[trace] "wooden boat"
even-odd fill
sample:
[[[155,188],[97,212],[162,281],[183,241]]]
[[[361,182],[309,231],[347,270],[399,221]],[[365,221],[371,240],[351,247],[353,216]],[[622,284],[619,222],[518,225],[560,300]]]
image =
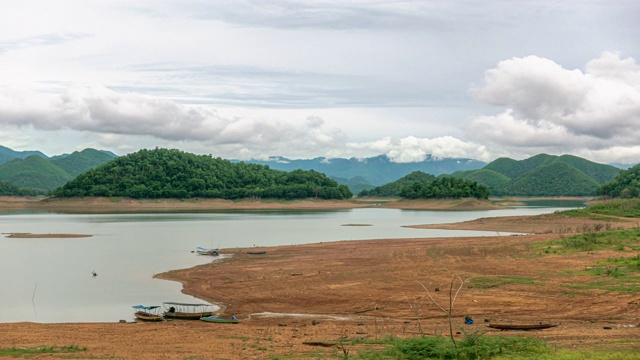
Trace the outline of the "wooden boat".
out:
[[[164,317],[160,313],[160,306],[150,306],[136,305],[131,307],[137,310],[134,314],[135,317],[143,321],[162,321]]]
[[[537,324],[491,324],[487,325],[488,327],[501,330],[501,331],[514,330],[526,331],[531,330],[538,330],[550,328],[558,326],[558,324],[544,323]]]
[[[233,317],[229,319],[225,318],[220,318],[213,316],[204,316],[206,317],[201,317],[200,320],[208,322],[219,323],[230,323],[234,324],[239,322],[239,320],[233,316]]]
[[[214,305],[206,304],[191,304],[185,303],[167,302],[162,303],[166,309],[164,312],[164,318],[186,320],[197,320],[203,317],[209,316],[213,315],[212,306]]]
[[[196,250],[197,253],[201,255],[208,255],[217,256],[219,255],[218,250],[219,249],[210,249],[199,247],[197,247]]]

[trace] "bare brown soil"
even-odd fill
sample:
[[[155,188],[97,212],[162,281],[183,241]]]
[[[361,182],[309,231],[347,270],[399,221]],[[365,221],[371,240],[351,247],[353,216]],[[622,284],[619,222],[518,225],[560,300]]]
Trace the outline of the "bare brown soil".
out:
[[[241,200],[235,201],[220,199],[141,199],[89,197],[85,198],[24,198],[0,197],[0,209],[23,209],[42,210],[75,213],[143,212],[207,211],[226,210],[306,209],[346,209],[368,207],[376,207],[410,209],[441,210],[479,210],[498,209],[504,207],[485,200],[468,199],[450,200],[413,200],[383,199],[333,200],[311,199],[286,201],[282,200]]]
[[[466,281],[454,305],[454,330],[479,331],[510,336],[523,334],[518,332],[499,332],[485,327],[490,322],[529,323],[550,322],[561,326],[524,334],[546,339],[552,346],[574,349],[604,348],[610,351],[638,349],[640,336],[640,296],[637,292],[606,290],[595,282],[614,282],[614,278],[587,276],[583,270],[609,258],[622,256],[620,252],[604,251],[559,254],[545,253],[541,244],[582,229],[592,229],[597,225],[589,220],[561,216],[483,219],[446,228],[480,228],[484,230],[527,233],[531,235],[443,239],[398,239],[338,242],[266,248],[223,249],[221,261],[184,270],[169,271],[157,277],[183,282],[184,292],[223,305],[222,317],[238,316],[240,324],[214,324],[197,321],[171,321],[160,323],[133,323],[133,316],[124,323],[74,324],[46,324],[24,323],[0,324],[0,347],[64,346],[74,344],[87,347],[86,351],[69,356],[81,358],[154,359],[263,359],[276,355],[331,355],[341,359],[340,338],[382,339],[386,336],[411,337],[423,334],[448,334],[449,326],[444,312],[431,303],[422,284],[440,305],[447,307],[451,282],[457,276]],[[615,227],[639,226],[640,219],[612,219],[608,223]],[[351,354],[370,345],[345,345]],[[475,325],[463,325],[464,315],[473,316]],[[246,251],[268,251],[263,255],[248,255]]]

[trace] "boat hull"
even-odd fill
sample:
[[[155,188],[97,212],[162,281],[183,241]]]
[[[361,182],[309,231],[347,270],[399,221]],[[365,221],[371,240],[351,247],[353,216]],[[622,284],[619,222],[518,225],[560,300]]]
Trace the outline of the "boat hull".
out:
[[[550,328],[558,326],[557,324],[541,323],[543,324],[490,324],[486,326],[494,329],[498,329],[502,331],[513,330],[527,331],[530,330],[538,330]]]
[[[151,314],[143,311],[139,311],[133,314],[138,319],[144,321],[149,321],[153,322],[165,320],[164,319],[162,315]]]
[[[204,316],[206,317],[201,317],[200,320],[208,322],[217,323],[224,323],[235,324],[239,322],[237,319],[231,319],[219,318],[212,316]]]
[[[185,312],[170,312],[168,311],[163,313],[165,318],[183,320],[199,320],[200,318],[210,316],[214,313],[210,311],[206,312],[191,313]]]

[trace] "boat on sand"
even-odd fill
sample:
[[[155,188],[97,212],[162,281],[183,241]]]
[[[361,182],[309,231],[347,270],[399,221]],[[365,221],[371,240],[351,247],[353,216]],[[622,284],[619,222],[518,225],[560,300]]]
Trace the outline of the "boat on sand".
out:
[[[212,305],[208,304],[192,304],[186,303],[168,302],[164,302],[163,305],[165,307],[164,316],[166,318],[172,319],[189,320],[197,320],[203,317],[209,316],[213,315]]]
[[[534,330],[538,330],[550,328],[558,326],[558,324],[544,323],[537,324],[490,324],[486,326],[494,329],[498,329],[502,331],[514,330],[525,331]]]
[[[219,318],[215,316],[204,316],[206,317],[201,317],[200,320],[208,322],[217,323],[229,323],[234,324],[239,322],[239,320],[234,316],[231,318]]]
[[[217,256],[219,255],[218,250],[219,249],[209,249],[201,247],[197,247],[196,250],[197,253],[201,255],[208,255]]]
[[[163,317],[160,311],[160,306],[151,306],[136,305],[132,306],[136,311],[134,314],[135,317],[143,321],[162,321]]]

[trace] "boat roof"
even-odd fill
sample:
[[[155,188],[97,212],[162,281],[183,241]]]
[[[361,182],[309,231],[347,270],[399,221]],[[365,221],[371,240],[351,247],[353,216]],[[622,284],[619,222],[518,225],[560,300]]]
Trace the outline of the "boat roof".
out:
[[[138,309],[150,310],[155,309],[161,307],[159,306],[149,306],[139,305],[135,305],[131,308]]]
[[[163,302],[163,305],[170,305],[189,306],[214,306],[210,304],[194,303],[189,303],[171,302]]]

